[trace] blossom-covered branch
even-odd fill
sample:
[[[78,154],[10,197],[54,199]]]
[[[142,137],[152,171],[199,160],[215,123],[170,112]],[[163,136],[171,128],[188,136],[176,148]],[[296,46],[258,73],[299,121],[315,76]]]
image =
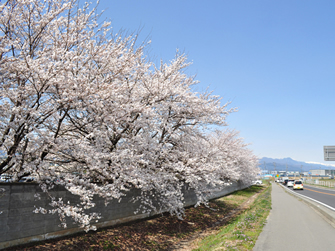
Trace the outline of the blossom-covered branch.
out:
[[[185,55],[177,53],[176,58],[167,64],[156,65],[148,60],[144,54],[145,45],[135,46],[136,37],[124,37],[112,34],[109,22],[98,24],[98,13],[88,4],[81,6],[77,0],[57,0],[51,1],[29,0],[9,0],[0,4],[0,146],[2,156],[0,163],[0,173],[11,173],[16,181],[27,175],[35,176],[44,192],[48,193],[55,184],[64,186],[68,191],[79,196],[82,203],[73,205],[64,203],[61,199],[50,196],[52,208],[51,213],[58,213],[65,227],[64,216],[70,216],[87,230],[92,229],[91,220],[99,218],[97,214],[86,214],[85,210],[94,207],[93,196],[98,195],[106,200],[119,199],[131,188],[141,189],[143,195],[133,199],[142,201],[141,210],[169,211],[181,218],[183,213],[183,198],[182,189],[187,186],[195,190],[200,203],[205,203],[209,192],[229,185],[231,181],[250,182],[257,172],[257,159],[234,131],[218,131],[210,133],[211,128],[226,126],[226,117],[235,109],[228,109],[229,103],[223,104],[221,98],[210,93],[195,93],[192,88],[198,83],[194,78],[186,75],[183,70],[189,65]],[[156,204],[152,201],[151,193],[155,195]],[[35,212],[47,212],[42,207]]]

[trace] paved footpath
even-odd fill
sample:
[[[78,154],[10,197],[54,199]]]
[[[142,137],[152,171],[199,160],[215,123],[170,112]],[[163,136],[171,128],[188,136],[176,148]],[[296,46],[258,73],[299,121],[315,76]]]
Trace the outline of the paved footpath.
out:
[[[335,250],[335,229],[311,208],[303,202],[289,194],[277,184],[273,182],[272,187],[272,210],[271,210],[265,226],[257,241],[253,251],[277,251],[290,250],[313,251],[328,251]]]

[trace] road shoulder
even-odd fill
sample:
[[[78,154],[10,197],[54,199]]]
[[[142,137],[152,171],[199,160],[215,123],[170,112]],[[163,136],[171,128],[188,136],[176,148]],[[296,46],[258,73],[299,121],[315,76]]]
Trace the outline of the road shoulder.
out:
[[[281,185],[278,185],[288,193],[293,196],[297,198],[303,202],[310,207],[326,221],[334,228],[335,228],[335,211],[333,211],[319,203],[316,202],[311,199],[309,199],[300,195]]]
[[[259,237],[253,250],[256,251],[268,251],[266,250],[277,251],[283,251],[283,245],[291,249],[308,250],[333,250],[334,246],[333,242],[333,238],[335,235],[335,229],[310,207],[302,199],[298,199],[286,191],[279,185],[273,184],[272,189],[272,209],[262,232]]]

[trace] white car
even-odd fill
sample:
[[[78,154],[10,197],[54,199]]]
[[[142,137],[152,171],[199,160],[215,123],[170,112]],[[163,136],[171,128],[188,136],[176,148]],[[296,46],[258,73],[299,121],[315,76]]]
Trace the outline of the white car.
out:
[[[252,183],[255,185],[262,185],[263,184],[262,180],[257,180]]]
[[[34,182],[35,180],[35,178],[33,177],[22,177],[24,178],[20,178],[22,179],[18,181],[21,182],[26,182],[26,183],[30,182]]]
[[[301,180],[297,180],[294,182],[293,189],[294,190],[299,189],[303,190],[303,184]]]
[[[288,180],[287,185],[287,187],[293,187],[294,183],[295,180]]]
[[[0,177],[0,182],[12,182],[12,175],[6,174],[1,174]]]

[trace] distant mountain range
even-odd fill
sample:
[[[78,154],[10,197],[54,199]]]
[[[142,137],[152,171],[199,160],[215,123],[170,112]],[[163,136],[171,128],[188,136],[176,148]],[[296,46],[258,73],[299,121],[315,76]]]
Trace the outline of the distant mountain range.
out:
[[[259,159],[259,168],[263,170],[275,171],[308,171],[314,169],[335,169],[335,167],[334,166],[314,163],[308,163],[294,160],[291,158],[276,159],[272,158],[262,157],[264,158]]]

